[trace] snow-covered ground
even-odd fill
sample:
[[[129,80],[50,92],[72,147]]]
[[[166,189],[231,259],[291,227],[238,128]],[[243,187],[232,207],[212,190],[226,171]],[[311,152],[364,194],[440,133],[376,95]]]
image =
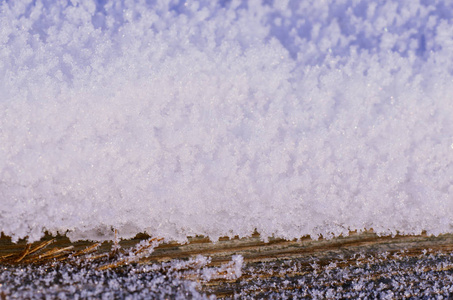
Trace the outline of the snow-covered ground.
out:
[[[80,1],[20,0],[0,2],[0,231],[16,239],[28,236],[31,242],[40,238],[44,231],[66,233],[73,239],[110,239],[113,227],[125,238],[141,231],[170,240],[184,241],[187,236],[201,234],[216,240],[219,236],[249,236],[255,229],[264,237],[334,236],[371,227],[380,234],[452,232],[453,218],[453,1],[294,0],[242,1],[164,1]]]
[[[206,258],[201,256],[185,261],[172,260],[172,262],[149,265],[133,265],[125,266],[120,270],[97,271],[92,263],[77,265],[61,263],[46,264],[41,266],[29,265],[20,267],[0,266],[0,297],[7,299],[216,299],[216,295],[230,299],[415,299],[450,299],[453,294],[453,255],[448,253],[424,251],[415,255],[408,255],[403,252],[391,253],[383,252],[373,255],[357,254],[352,257],[333,259],[327,264],[312,258],[304,258],[242,265],[242,260],[237,264],[244,276],[220,283],[212,283],[204,275],[216,270],[205,266]]]

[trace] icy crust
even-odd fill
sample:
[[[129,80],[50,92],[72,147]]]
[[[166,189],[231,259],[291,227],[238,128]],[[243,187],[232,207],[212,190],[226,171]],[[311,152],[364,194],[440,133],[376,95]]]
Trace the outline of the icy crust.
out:
[[[2,1],[0,10],[0,230],[16,239],[28,236],[30,242],[39,239],[44,231],[67,233],[74,239],[94,239],[111,238],[111,230],[115,227],[124,238],[144,231],[154,236],[181,241],[190,235],[203,234],[215,240],[220,236],[249,236],[255,229],[264,237],[334,236],[369,227],[382,234],[427,232],[433,234],[452,231],[453,215],[453,4],[447,1],[220,1],[200,1],[79,1]]]

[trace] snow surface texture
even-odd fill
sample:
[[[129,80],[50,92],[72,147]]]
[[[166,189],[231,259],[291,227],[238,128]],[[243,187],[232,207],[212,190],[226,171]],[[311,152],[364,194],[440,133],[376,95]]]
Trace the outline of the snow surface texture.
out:
[[[372,227],[378,234],[416,234],[424,230],[433,235],[453,230],[453,1],[371,1],[367,0],[319,1],[112,1],[0,1],[0,230],[16,239],[28,236],[31,242],[40,238],[44,231],[67,233],[73,239],[110,239],[113,227],[125,238],[140,232],[179,241],[197,233],[216,239],[221,236],[249,236],[255,229],[265,237],[335,236]]]

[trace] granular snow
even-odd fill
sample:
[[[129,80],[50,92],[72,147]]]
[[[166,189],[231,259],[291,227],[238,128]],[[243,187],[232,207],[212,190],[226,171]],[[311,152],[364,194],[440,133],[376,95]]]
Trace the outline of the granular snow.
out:
[[[372,1],[366,0],[306,1],[182,1],[176,0],[140,1],[79,1],[21,0],[0,2],[0,231],[17,239],[25,237],[36,242],[45,231],[66,233],[73,239],[111,239],[114,227],[124,239],[140,232],[182,242],[189,236],[205,235],[214,240],[221,236],[250,236],[255,230],[265,237],[297,238],[305,235],[330,237],[372,227],[378,234],[417,234],[424,230],[431,235],[453,231],[453,1]]]

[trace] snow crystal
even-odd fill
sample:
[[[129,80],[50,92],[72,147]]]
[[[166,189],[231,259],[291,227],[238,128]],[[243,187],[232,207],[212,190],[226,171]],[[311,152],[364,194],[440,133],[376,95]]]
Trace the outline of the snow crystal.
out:
[[[372,227],[378,234],[417,234],[424,230],[433,235],[452,231],[453,219],[453,30],[453,4],[448,1],[310,1],[209,1],[75,1],[21,0],[0,2],[0,230],[15,240],[28,236],[30,242],[39,239],[44,231],[66,233],[73,239],[112,239],[112,227],[124,238],[140,232],[182,242],[190,235],[205,235],[214,240],[221,236],[249,236],[256,230],[264,237],[336,236]]]

